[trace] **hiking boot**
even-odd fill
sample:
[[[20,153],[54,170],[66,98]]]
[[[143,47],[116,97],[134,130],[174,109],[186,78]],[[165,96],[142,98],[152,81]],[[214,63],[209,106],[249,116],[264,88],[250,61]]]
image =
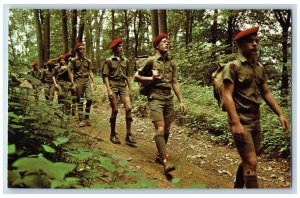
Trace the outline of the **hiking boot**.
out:
[[[125,139],[127,143],[135,144],[136,142],[133,138],[131,134],[127,134],[126,137],[126,139]]]
[[[110,140],[113,144],[120,144],[121,143],[119,139],[118,140],[117,136],[112,136],[111,135]]]
[[[172,171],[176,169],[174,165],[171,163],[165,158],[163,161],[164,171],[165,174],[167,174]]]
[[[155,161],[163,165],[164,164],[163,159],[163,158],[158,152],[155,159]]]

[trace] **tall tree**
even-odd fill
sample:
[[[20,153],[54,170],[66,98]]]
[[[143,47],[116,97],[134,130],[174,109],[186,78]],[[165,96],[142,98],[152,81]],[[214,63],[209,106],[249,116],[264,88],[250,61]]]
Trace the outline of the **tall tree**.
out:
[[[275,14],[275,16],[280,24],[282,28],[282,35],[281,39],[282,47],[282,59],[283,65],[282,70],[281,95],[283,100],[281,101],[282,103],[282,105],[287,105],[287,99],[286,97],[288,93],[289,81],[289,77],[287,65],[288,59],[288,33],[289,29],[291,26],[291,10],[274,10]]]
[[[67,12],[64,8],[62,11],[61,9],[62,25],[62,31],[63,37],[64,49],[64,53],[65,53],[69,51],[68,42],[68,19]]]
[[[159,33],[168,33],[167,28],[167,15],[166,10],[160,10],[158,11],[159,25]]]
[[[101,72],[100,67],[101,60],[100,43],[100,37],[102,30],[103,20],[105,12],[105,10],[95,10],[94,20],[95,22],[96,31],[95,35],[96,45],[96,66],[95,64],[96,72],[99,74]],[[99,16],[100,13],[100,18]]]
[[[112,36],[111,40],[115,39],[115,10],[111,10],[112,24],[111,36]]]
[[[40,68],[43,67],[44,60],[43,45],[42,31],[40,19],[40,15],[39,12],[41,12],[37,9],[33,9],[34,15],[36,30],[37,44],[38,48],[38,52],[39,66]]]
[[[50,10],[44,10],[44,60],[46,61],[50,59]]]
[[[233,46],[233,37],[234,31],[236,20],[236,16],[237,14],[235,10],[229,10],[228,13],[227,24],[227,28],[226,35],[227,33],[227,38],[225,42],[228,47],[226,49],[225,53],[228,54],[232,54],[233,50],[232,48]]]
[[[76,44],[77,30],[77,10],[75,9],[73,10],[72,11],[72,18],[71,22],[72,30],[71,45],[72,51],[72,56],[74,56],[75,55],[74,48]]]
[[[86,10],[84,9],[85,10],[81,10],[80,20],[79,29],[78,33],[77,42],[82,42],[83,40],[84,29],[85,23],[85,18]]]
[[[125,37],[126,44],[125,47],[125,54],[128,58],[129,54],[129,23],[128,14],[128,10],[124,10],[124,21]]]
[[[211,34],[211,43],[216,44],[216,43],[218,39],[218,23],[217,19],[218,15],[218,9],[214,9],[213,20],[213,24],[211,26],[211,30],[210,28]]]
[[[152,38],[155,38],[159,33],[158,18],[158,10],[151,10],[151,20],[152,34]]]
[[[185,28],[185,40],[186,50],[188,50],[188,46],[192,41],[192,37],[193,21],[194,17],[193,14],[193,10],[185,10],[186,19]]]

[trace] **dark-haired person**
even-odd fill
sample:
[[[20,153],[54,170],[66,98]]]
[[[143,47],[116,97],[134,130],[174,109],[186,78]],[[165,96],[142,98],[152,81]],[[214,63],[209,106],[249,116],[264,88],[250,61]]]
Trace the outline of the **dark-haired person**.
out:
[[[168,141],[169,137],[171,124],[174,119],[174,109],[172,89],[180,103],[180,109],[183,114],[187,113],[186,112],[186,107],[184,103],[183,98],[180,87],[177,77],[177,71],[176,66],[168,55],[170,41],[169,38],[169,34],[163,33],[154,38],[153,42],[153,46],[156,50],[156,54],[148,58],[141,66],[138,70],[135,75],[135,80],[141,83],[152,83],[152,87],[150,91],[148,96],[148,100],[149,106],[151,111],[150,116],[155,128],[155,134],[154,138],[158,152],[156,160],[163,164],[165,174],[175,170],[175,166],[169,161],[166,149],[166,145]],[[153,75],[148,76],[149,72]]]
[[[46,64],[46,69],[44,69],[41,75],[41,82],[43,83],[44,91],[45,98],[47,102],[53,102],[54,94],[54,88],[53,84],[52,73],[55,67],[55,66],[54,62],[49,60]]]
[[[70,78],[72,89],[76,94],[77,97],[76,100],[78,108],[79,127],[89,126],[91,125],[90,120],[90,113],[92,102],[91,96],[92,92],[91,82],[94,83],[93,66],[91,60],[85,57],[85,49],[83,43],[77,43],[74,49],[76,53],[76,57],[69,60],[68,67],[69,78]],[[84,102],[86,99],[86,103],[85,112],[84,111]]]
[[[33,61],[32,64],[32,68],[29,72],[28,74],[39,80],[41,79],[41,74],[43,73],[39,70],[38,66],[38,62],[37,61]],[[42,90],[41,84],[38,83],[34,81],[28,81],[31,83],[32,87],[34,90],[34,96],[36,101],[38,101],[40,91]]]
[[[111,131],[110,140],[113,144],[119,144],[121,143],[117,136],[115,129],[116,125],[116,120],[118,112],[118,95],[123,103],[125,108],[126,120],[126,135],[125,140],[127,143],[134,144],[136,143],[132,135],[131,127],[132,121],[132,115],[131,111],[132,105],[131,106],[130,96],[132,92],[131,81],[130,82],[131,71],[128,59],[123,56],[123,45],[122,38],[118,37],[112,41],[109,47],[112,51],[113,55],[106,59],[102,74],[107,90],[110,103],[112,110],[110,120]],[[128,85],[128,90],[126,89]]]
[[[223,78],[224,86],[223,98],[225,108],[228,114],[230,130],[234,139],[237,150],[241,158],[241,162],[236,173],[236,178],[234,188],[259,188],[257,176],[257,156],[260,152],[261,146],[260,110],[259,109],[263,99],[271,109],[277,114],[282,125],[285,131],[288,129],[288,121],[281,110],[275,99],[271,93],[267,85],[267,77],[265,69],[257,60],[259,46],[258,27],[253,27],[235,34],[234,40],[238,47],[238,51],[236,59],[226,64]]]
[[[57,60],[58,65],[54,69],[53,74],[52,72],[52,77],[55,89],[57,90],[58,96],[58,104],[61,104],[62,106],[62,111],[68,115],[69,115],[71,106],[71,103],[69,102],[70,90],[70,82],[68,72],[68,67],[65,62],[65,59],[64,55],[60,55]]]

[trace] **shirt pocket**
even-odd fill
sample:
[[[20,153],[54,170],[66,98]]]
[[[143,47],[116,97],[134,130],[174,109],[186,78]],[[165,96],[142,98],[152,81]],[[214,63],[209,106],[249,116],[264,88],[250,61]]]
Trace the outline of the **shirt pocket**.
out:
[[[252,84],[253,80],[253,75],[249,73],[241,73],[243,74],[239,74],[237,78],[239,85],[241,85],[242,88],[246,88],[250,86]]]

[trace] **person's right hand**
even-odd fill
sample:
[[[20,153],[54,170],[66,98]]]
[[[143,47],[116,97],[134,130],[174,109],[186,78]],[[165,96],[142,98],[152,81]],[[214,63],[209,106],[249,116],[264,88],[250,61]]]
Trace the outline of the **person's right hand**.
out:
[[[244,137],[245,133],[244,128],[240,122],[237,123],[233,124],[232,123],[231,130],[233,135],[235,139],[242,142],[244,141]]]
[[[108,95],[109,99],[113,99],[114,95],[113,97],[113,92],[110,88],[108,91]]]
[[[153,80],[158,79],[162,78],[160,77],[162,76],[159,76],[159,73],[157,69],[153,69],[155,70],[152,70],[152,74]]]

